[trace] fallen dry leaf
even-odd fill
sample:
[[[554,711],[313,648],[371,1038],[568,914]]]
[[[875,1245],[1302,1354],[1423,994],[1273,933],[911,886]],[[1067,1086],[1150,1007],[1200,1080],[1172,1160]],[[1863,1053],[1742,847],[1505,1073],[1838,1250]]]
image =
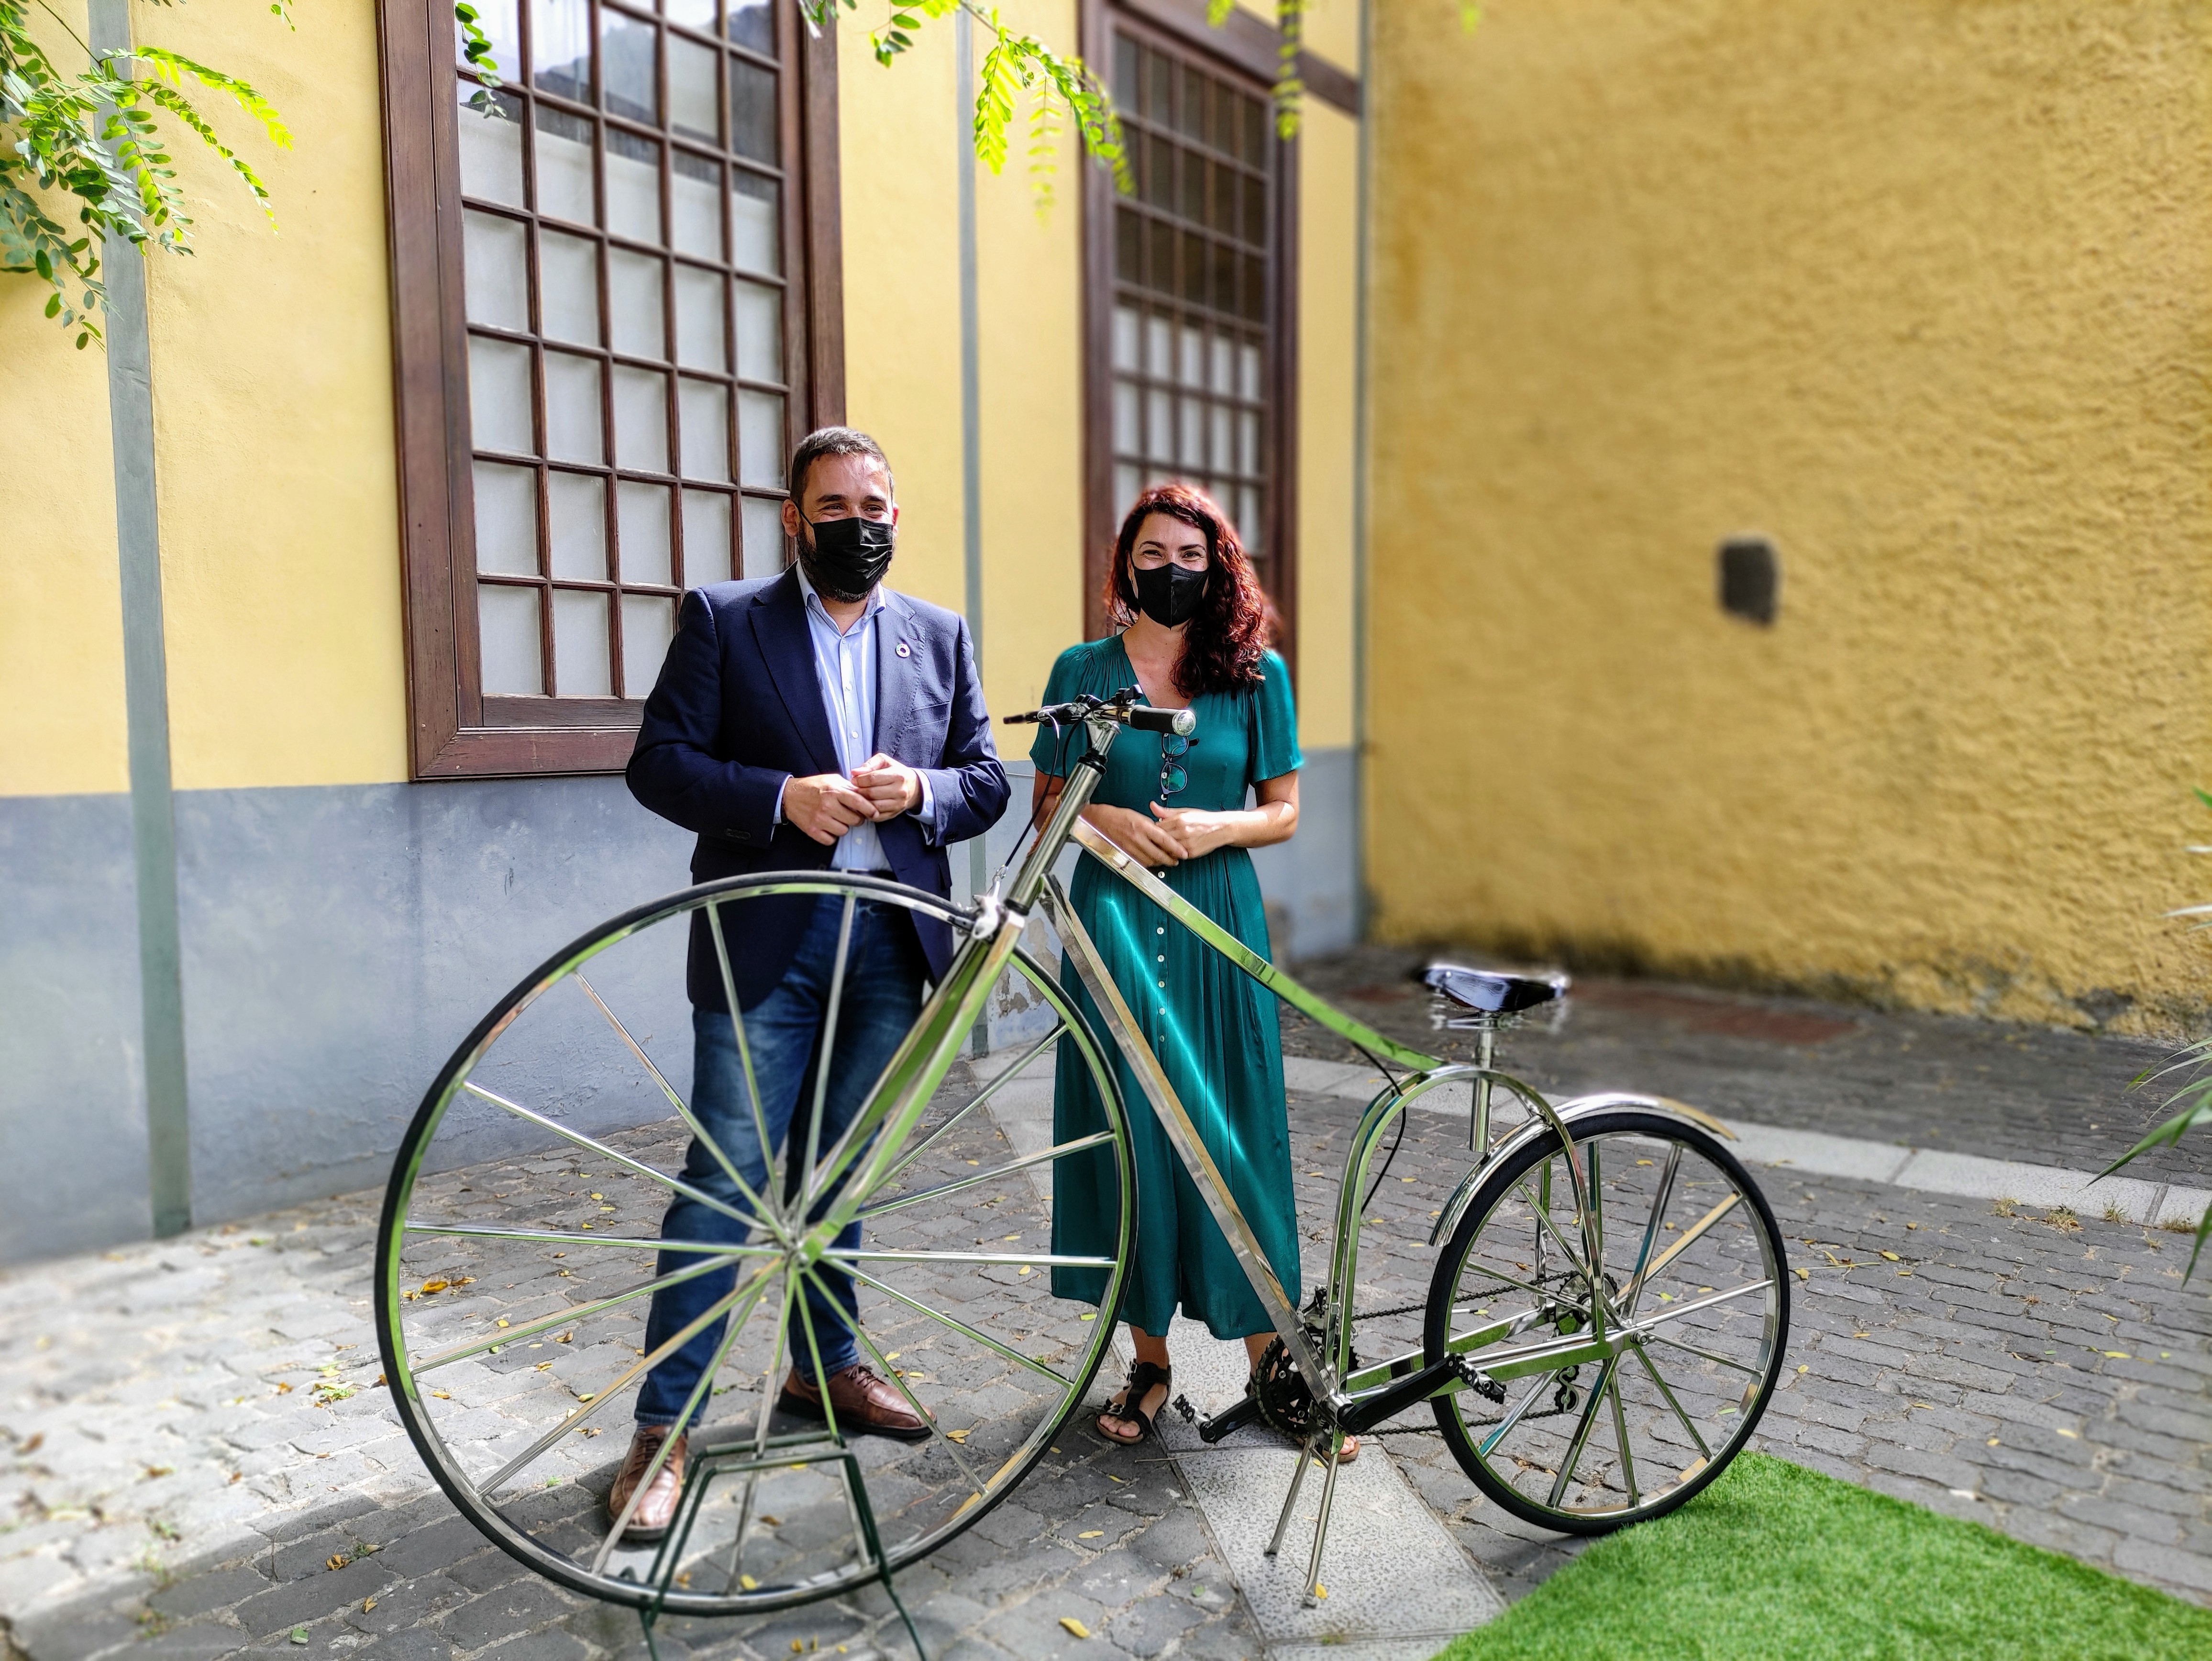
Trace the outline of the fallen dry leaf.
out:
[[[758,1583],[755,1578],[747,1573],[739,1576],[739,1583],[742,1589],[749,1591],[757,1589]]]
[[[365,1614],[375,1609],[378,1600],[373,1597],[364,1597],[362,1605],[362,1609]]]
[[[1879,1255],[1884,1259],[1893,1262],[1902,1261],[1899,1254],[1885,1250],[1881,1251]]]
[[[17,1450],[20,1454],[27,1455],[36,1451],[45,1442],[45,1435],[43,1432],[34,1433],[23,1442]]]
[[[332,1555],[326,1559],[326,1568],[334,1571],[343,1568],[349,1560],[343,1553]]]
[[[420,1289],[423,1293],[434,1293],[448,1289],[451,1284],[450,1281],[441,1278],[434,1278],[425,1281]]]
[[[293,1384],[289,1382],[280,1381],[276,1384],[276,1391],[280,1394],[291,1392],[294,1389]]]
[[[1060,1618],[1059,1624],[1073,1635],[1079,1639],[1088,1639],[1091,1635],[1086,1625],[1079,1619],[1071,1615]]]
[[[1104,1531],[1101,1530],[1091,1530],[1080,1532],[1077,1537],[1080,1539],[1090,1539],[1102,1537]]]

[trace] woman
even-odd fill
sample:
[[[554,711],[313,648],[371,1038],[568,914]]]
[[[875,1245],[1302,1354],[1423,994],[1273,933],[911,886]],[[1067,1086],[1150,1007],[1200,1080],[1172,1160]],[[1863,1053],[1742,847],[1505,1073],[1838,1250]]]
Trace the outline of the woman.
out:
[[[1270,952],[1262,899],[1248,849],[1287,840],[1297,825],[1299,752],[1288,672],[1267,643],[1273,616],[1230,520],[1209,497],[1187,484],[1148,489],[1124,518],[1103,598],[1119,633],[1063,652],[1043,693],[1048,703],[1137,685],[1153,707],[1193,709],[1199,722],[1190,739],[1123,730],[1085,818],[1254,951]],[[1095,861],[1077,866],[1072,902],[1295,1306],[1301,1284],[1277,1010],[1273,997]],[[1119,1056],[1120,1086],[1131,1107],[1139,1189],[1133,1255],[1122,1305],[1137,1360],[1127,1383],[1097,1420],[1100,1434],[1125,1445],[1144,1440],[1172,1391],[1165,1334],[1176,1307],[1220,1338],[1242,1337],[1255,1366],[1273,1333],[1268,1317]],[[1085,1170],[1063,1169],[1055,1188],[1054,1252],[1079,1255],[1106,1249],[1118,1200],[1103,1160]],[[1063,1046],[1056,1074],[1055,1140],[1066,1141],[1103,1127],[1103,1111],[1080,1059]],[[1045,812],[1079,755],[1079,733],[1042,730],[1031,750],[1037,770],[1034,812]],[[1103,1271],[1054,1269],[1054,1293],[1097,1304],[1104,1293]],[[1095,1024],[1098,1015],[1068,966],[1062,983]]]

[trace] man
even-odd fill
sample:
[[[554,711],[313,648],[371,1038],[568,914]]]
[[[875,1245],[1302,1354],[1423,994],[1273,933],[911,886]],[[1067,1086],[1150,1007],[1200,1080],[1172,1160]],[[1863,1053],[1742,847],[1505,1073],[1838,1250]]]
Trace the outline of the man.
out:
[[[781,518],[799,557],[779,578],[713,584],[687,594],[626,776],[639,802],[698,835],[693,878],[824,867],[881,873],[942,896],[950,893],[946,844],[983,834],[1005,812],[1010,788],[994,747],[966,626],[958,615],[884,588],[899,518],[889,465],[873,439],[848,428],[811,433],[793,454]],[[728,955],[771,1147],[761,1147],[705,913],[694,914],[687,979],[694,1014],[694,1113],[757,1194],[768,1195],[770,1164],[788,1141],[803,1148],[813,1064],[834,973],[842,905],[829,896],[750,900],[724,914],[745,936],[730,940]],[[842,1132],[919,1011],[924,981],[942,978],[955,945],[945,922],[866,902],[855,908],[818,1146],[826,1150]],[[822,1264],[833,1297],[807,1287],[812,1339],[795,1307],[786,1337],[793,1361],[778,1406],[820,1420],[825,1392],[842,1428],[919,1440],[927,1431],[894,1386],[860,1362],[850,1277]],[[726,1323],[718,1319],[651,1372],[636,1405],[637,1431],[608,1502],[618,1518],[714,1357]],[[665,1288],[653,1297],[646,1342],[649,1354],[729,1293],[735,1271],[723,1269]],[[665,1536],[681,1491],[685,1451],[680,1436],[634,1512],[625,1536],[647,1543]],[[746,1226],[680,1194],[668,1208],[664,1239],[742,1241]],[[750,1209],[718,1160],[694,1139],[684,1170],[687,1182],[743,1212]],[[662,1275],[696,1262],[690,1253],[663,1252]],[[839,1244],[858,1244],[856,1222]]]

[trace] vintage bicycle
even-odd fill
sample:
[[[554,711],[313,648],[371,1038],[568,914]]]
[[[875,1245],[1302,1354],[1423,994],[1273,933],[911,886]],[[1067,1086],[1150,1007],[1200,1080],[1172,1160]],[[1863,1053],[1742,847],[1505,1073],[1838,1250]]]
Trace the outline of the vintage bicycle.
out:
[[[1564,995],[1565,977],[1439,965],[1428,971],[1437,1023],[1475,1034],[1472,1063],[1429,1055],[1341,1012],[1235,939],[1080,818],[1114,744],[1192,733],[1192,714],[1151,708],[1136,688],[1015,716],[1056,724],[1084,746],[1018,867],[967,904],[858,873],[781,872],[700,885],[614,918],[541,964],[479,1022],[431,1085],[399,1147],[380,1229],[374,1303],[387,1380],[414,1445],[455,1506],[501,1548],[568,1587],[657,1616],[765,1613],[889,1579],[985,1518],[1069,1434],[1109,1348],[1135,1216],[1133,1151],[1118,1056],[1267,1310],[1275,1334],[1243,1400],[1202,1427],[1209,1439],[1256,1420],[1296,1445],[1270,1555],[1284,1544],[1310,1468],[1324,1473],[1304,1579],[1309,1603],[1318,1589],[1342,1442],[1425,1407],[1481,1494],[1521,1519],[1565,1533],[1599,1533],[1673,1510],[1711,1482],[1748,1439],[1781,1376],[1790,1305],[1783,1244],[1771,1211],[1714,1118],[1674,1100],[1612,1091],[1556,1103],[1494,1065],[1497,1033]],[[1303,1306],[1287,1295],[1053,870],[1071,845],[1141,891],[1159,913],[1375,1062],[1384,1078],[1344,1153],[1325,1270]],[[738,1012],[730,972],[770,899],[807,896],[839,909],[843,930],[806,1135],[794,1130],[768,1192],[748,1186],[686,1104],[690,1030],[682,931],[703,930]],[[868,904],[945,919],[962,944],[848,1132],[823,1146],[817,1125],[855,908]],[[776,1406],[793,1311],[809,1348],[822,1345],[801,1291],[832,1262],[863,1294],[857,1342],[928,1428],[927,1441],[901,1443],[787,1420]],[[1465,1098],[1471,1163],[1419,1241],[1393,1240],[1434,1251],[1425,1297],[1362,1266],[1362,1238],[1392,1225],[1370,1214],[1382,1141],[1408,1112]],[[601,1503],[627,1442],[635,1391],[652,1366],[720,1321],[716,1357],[682,1410],[691,1447],[684,1499],[665,1538],[639,1546]],[[1053,1195],[1074,1179],[1119,1199],[1108,1250],[1055,1249]],[[644,1311],[655,1289],[708,1275],[721,1287],[704,1315],[647,1354]],[[659,1213],[678,1191],[751,1226],[744,1244],[662,1239]],[[1062,1054],[1096,1086],[1106,1124],[1060,1140],[1052,1128],[1052,1072]],[[682,1176],[694,1141],[744,1196],[733,1208]],[[1053,1269],[1087,1270],[1104,1289],[1096,1306],[1053,1295]],[[1048,962],[1048,924],[1097,1024]],[[744,1018],[730,1017],[750,1082]],[[858,1219],[860,1246],[835,1242]]]

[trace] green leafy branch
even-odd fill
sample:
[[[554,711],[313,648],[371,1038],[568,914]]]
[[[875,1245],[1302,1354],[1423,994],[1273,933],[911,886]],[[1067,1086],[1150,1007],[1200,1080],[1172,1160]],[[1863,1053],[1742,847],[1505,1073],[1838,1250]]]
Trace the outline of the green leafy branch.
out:
[[[2174,1112],[2099,1175],[2107,1177],[2151,1149],[2177,1143],[2184,1135],[2199,1127],[2212,1126],[2212,1037],[2185,1045],[2160,1067],[2146,1070],[2130,1081],[2130,1089],[2179,1074],[2187,1074],[2186,1080],[2162,1104]],[[2167,916],[2193,918],[2192,932],[2212,928],[2212,904],[2199,904],[2169,911]],[[2212,1230],[2212,1207],[2196,1225],[2194,1246],[2186,1274],[2191,1275]],[[2199,788],[2192,792],[2205,807],[2212,809],[2212,794]],[[2191,854],[2212,854],[2212,845],[2189,845]]]
[[[0,0],[0,271],[33,274],[52,289],[44,313],[76,333],[79,350],[101,335],[106,290],[100,276],[100,249],[107,240],[185,254],[193,225],[154,112],[167,112],[222,159],[275,223],[268,191],[252,165],[228,147],[183,90],[187,79],[233,98],[279,148],[289,148],[292,138],[276,110],[248,83],[179,52],[145,46],[94,52],[45,0],[34,2],[86,53],[90,67],[72,76],[60,72],[30,30],[30,0]],[[77,235],[47,209],[54,193],[75,201]],[[153,70],[149,78],[133,76],[134,59]],[[270,10],[289,20],[283,0]]]
[[[886,23],[869,35],[876,61],[887,67],[912,48],[924,23],[963,11],[991,42],[977,70],[972,137],[975,155],[996,174],[1003,170],[1020,106],[1029,103],[1026,150],[1030,175],[1038,189],[1040,206],[1048,205],[1058,139],[1065,120],[1072,120],[1086,155],[1112,173],[1118,190],[1133,191],[1133,179],[1120,122],[1109,93],[1079,56],[1054,52],[1036,36],[1007,27],[995,7],[987,9],[976,0],[893,0]],[[839,9],[858,10],[860,0],[799,0],[810,27],[817,30],[833,22]]]

